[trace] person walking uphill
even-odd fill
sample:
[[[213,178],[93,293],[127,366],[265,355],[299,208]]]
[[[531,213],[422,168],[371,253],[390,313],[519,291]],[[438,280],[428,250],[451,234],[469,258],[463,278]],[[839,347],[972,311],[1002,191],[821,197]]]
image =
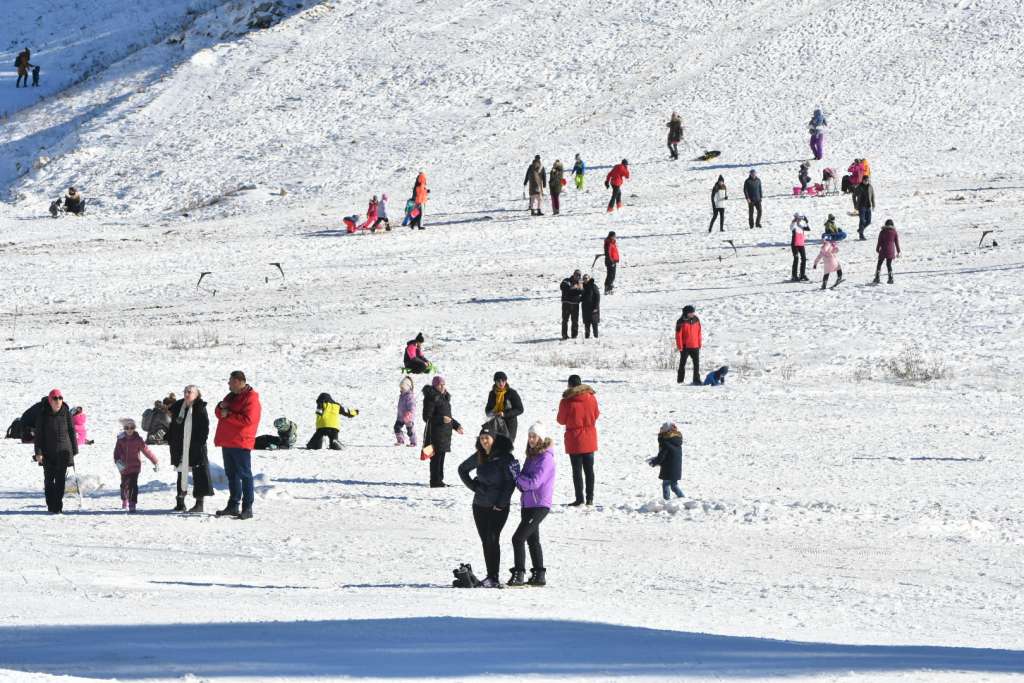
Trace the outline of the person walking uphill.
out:
[[[430,448],[432,452],[429,469],[430,475],[430,488],[446,487],[444,480],[444,466],[445,456],[451,449],[452,431],[463,434],[463,429],[459,422],[452,417],[451,397],[447,390],[445,379],[437,374],[429,385],[422,388],[423,402],[422,416],[425,423],[423,439],[424,449]]]
[[[584,504],[584,474],[586,482],[586,505],[593,505],[595,484],[594,465],[594,455],[598,448],[598,439],[596,423],[600,413],[594,390],[590,386],[583,384],[580,377],[574,374],[568,378],[568,387],[563,393],[557,415],[557,424],[565,426],[565,449],[570,458],[575,494],[575,501],[569,505],[576,507]]]
[[[546,585],[546,571],[540,539],[539,526],[549,513],[552,504],[556,467],[553,445],[545,425],[538,421],[529,428],[526,456],[522,469],[516,480],[516,486],[521,492],[521,520],[512,538],[514,565],[507,586],[514,587],[526,585],[541,587]],[[524,582],[525,574],[525,545],[529,547],[532,566],[530,579]]]
[[[877,238],[876,249],[878,256],[873,284],[879,284],[881,267],[884,261],[888,274],[888,284],[894,284],[892,264],[893,260],[901,255],[901,250],[898,234],[891,219],[887,219]]]
[[[695,312],[695,308],[691,305],[687,305],[682,310],[682,316],[677,320],[675,333],[676,339],[676,347],[680,354],[680,359],[677,374],[677,383],[682,384],[685,380],[685,368],[687,359],[692,359],[693,370],[692,371],[692,385],[701,385],[699,353],[702,346],[702,330],[700,321]]]
[[[540,155],[536,155],[530,165],[528,166],[524,180],[524,187],[528,186],[529,198],[529,208],[532,216],[543,216],[541,199],[543,190],[546,186],[547,180],[547,175],[546,170],[541,162]]]
[[[612,294],[618,264],[620,259],[619,252],[617,245],[617,237],[615,231],[610,231],[604,241],[604,262],[606,270],[606,277],[604,285],[604,294]]]
[[[630,177],[627,159],[623,159],[620,163],[612,167],[605,179],[605,185],[606,189],[611,188],[612,193],[608,205],[607,212],[609,213],[616,209],[622,209],[622,202],[621,187],[624,181]]]
[[[513,446],[500,419],[495,418],[483,425],[479,433],[474,454],[461,463],[458,469],[459,476],[465,485],[474,492],[473,505],[473,516],[483,548],[487,574],[481,585],[486,588],[500,588],[499,574],[500,560],[500,534],[508,518],[510,502],[519,472],[519,464],[513,454]],[[469,477],[474,470],[477,477]]]
[[[712,232],[715,219],[719,218],[720,232],[724,232],[725,202],[728,198],[726,184],[723,176],[720,175],[717,180],[711,191],[711,201],[713,212],[711,220],[709,224],[708,233]]]
[[[858,234],[860,240],[866,240],[864,233],[865,229],[871,224],[872,218],[872,212],[875,206],[875,196],[870,177],[865,176],[859,185],[854,191],[859,215],[859,221]]]
[[[74,458],[78,453],[78,446],[69,408],[65,404],[61,391],[53,388],[44,400],[35,425],[34,460],[43,467],[44,477],[44,491],[48,511],[52,514],[61,514],[63,510],[63,500],[65,492],[65,482],[68,467],[73,466]]]
[[[564,169],[560,160],[556,159],[550,172],[548,184],[548,188],[551,200],[552,214],[557,216],[560,212],[560,194],[565,183],[564,178]]]
[[[569,322],[571,318],[571,334],[574,339],[578,337],[579,319],[580,306],[583,294],[583,288],[581,272],[577,268],[572,275],[562,281],[560,285],[562,308],[561,339],[568,340]]]
[[[204,511],[203,498],[214,495],[209,468],[207,444],[210,424],[207,406],[198,387],[191,384],[185,387],[182,398],[171,405],[170,414],[172,421],[168,429],[166,437],[170,452],[171,462],[177,472],[177,492],[175,512],[186,512],[185,498],[189,491],[189,472],[192,476],[192,493],[196,502],[187,512],[199,513]]]
[[[247,383],[245,373],[236,369],[230,374],[228,382],[229,392],[216,407],[215,412],[218,421],[213,444],[222,449],[225,473],[229,483],[229,499],[225,508],[216,512],[217,517],[229,516],[245,520],[253,517],[254,486],[251,464],[251,451],[254,446],[261,415],[260,395]],[[239,512],[239,502],[242,507]]]
[[[496,371],[493,377],[493,385],[488,395],[485,407],[485,413],[489,419],[497,417],[503,419],[507,429],[509,440],[514,443],[517,433],[518,416],[522,414],[524,410],[521,399],[517,391],[509,386],[507,375],[502,371]]]
[[[749,228],[761,227],[762,211],[762,199],[763,197],[762,184],[754,169],[750,169],[748,177],[744,182],[743,188],[744,196],[748,205],[748,220]]]
[[[667,143],[670,154],[670,159],[675,160],[679,160],[678,145],[682,140],[683,136],[683,124],[681,118],[677,112],[672,112],[669,122],[666,124],[669,130]]]

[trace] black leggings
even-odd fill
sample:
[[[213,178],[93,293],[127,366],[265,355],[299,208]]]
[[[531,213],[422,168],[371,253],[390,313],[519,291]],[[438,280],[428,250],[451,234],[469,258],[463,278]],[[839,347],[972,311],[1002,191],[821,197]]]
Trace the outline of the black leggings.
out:
[[[686,363],[688,358],[692,360],[693,370],[693,383],[700,383],[700,372],[699,349],[695,348],[687,348],[680,351],[680,359],[677,374],[677,383],[685,383],[685,371]]]
[[[876,278],[880,273],[883,262],[885,263],[886,267],[889,277],[892,277],[893,273],[892,263],[893,259],[889,258],[879,255],[877,260],[876,269]]]
[[[314,433],[307,444],[307,449],[316,450],[321,449],[324,437],[327,437],[329,446],[338,439],[339,433],[339,429],[323,428],[318,428]]]
[[[714,222],[718,217],[720,224],[720,231],[724,231],[724,224],[725,208],[713,208],[713,214],[711,220],[709,224],[708,233],[712,232]]]
[[[799,278],[804,278],[806,275],[806,251],[804,246],[799,246],[791,245],[791,250],[793,255],[792,268],[792,279],[794,280],[798,279],[798,264],[799,266]]]
[[[586,484],[586,503],[593,503],[595,478],[594,473],[594,453],[586,453],[584,454],[570,454],[570,462],[572,470],[573,483],[575,492],[575,502],[579,503],[584,501],[584,473]]]
[[[487,573],[487,577],[497,580],[500,569],[500,535],[509,515],[508,506],[501,510],[496,510],[492,507],[486,507],[473,505],[473,515],[479,536],[482,543]]]
[[[606,294],[612,292],[616,275],[617,262],[613,261],[609,258],[605,256],[606,276],[604,284],[604,289]]]
[[[70,456],[64,453],[52,455],[44,455],[44,490],[48,512],[61,512],[63,507],[63,500],[65,493],[65,485]]]
[[[608,204],[608,210],[610,211],[616,207],[621,207],[622,203],[621,192],[621,186],[611,186],[611,190],[612,192],[610,200]]]
[[[544,569],[543,553],[540,540],[539,527],[550,511],[549,508],[523,508],[521,512],[521,521],[513,535],[512,540],[515,570],[525,571],[525,546],[528,545],[533,569]]]

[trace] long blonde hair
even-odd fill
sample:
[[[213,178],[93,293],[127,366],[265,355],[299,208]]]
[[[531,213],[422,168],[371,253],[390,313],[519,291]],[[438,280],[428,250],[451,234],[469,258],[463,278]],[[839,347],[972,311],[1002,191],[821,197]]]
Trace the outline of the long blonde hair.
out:
[[[531,447],[528,440],[525,451],[526,457],[529,458],[538,456],[553,445],[553,441],[549,436],[541,440],[537,447]]]

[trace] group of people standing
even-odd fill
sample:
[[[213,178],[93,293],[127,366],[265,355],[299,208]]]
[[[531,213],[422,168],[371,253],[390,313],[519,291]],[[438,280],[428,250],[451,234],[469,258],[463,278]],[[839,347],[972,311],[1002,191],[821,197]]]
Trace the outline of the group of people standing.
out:
[[[529,197],[529,209],[532,216],[543,216],[543,197],[546,191],[550,197],[552,215],[558,215],[561,211],[561,195],[567,184],[564,167],[560,160],[556,159],[549,173],[545,168],[538,153],[527,167],[523,185]],[[571,172],[576,190],[583,190],[586,169],[585,164],[577,152]]]

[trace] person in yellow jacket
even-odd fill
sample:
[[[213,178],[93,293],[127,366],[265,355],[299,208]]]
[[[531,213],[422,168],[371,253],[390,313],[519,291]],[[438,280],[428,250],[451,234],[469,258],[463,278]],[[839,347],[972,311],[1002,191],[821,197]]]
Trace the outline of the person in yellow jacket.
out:
[[[341,444],[338,439],[341,415],[352,418],[358,415],[358,409],[347,409],[337,402],[327,393],[321,393],[317,399],[315,432],[307,444],[306,449],[319,450],[322,446],[324,436],[328,438],[329,448],[333,450],[341,450]]]

